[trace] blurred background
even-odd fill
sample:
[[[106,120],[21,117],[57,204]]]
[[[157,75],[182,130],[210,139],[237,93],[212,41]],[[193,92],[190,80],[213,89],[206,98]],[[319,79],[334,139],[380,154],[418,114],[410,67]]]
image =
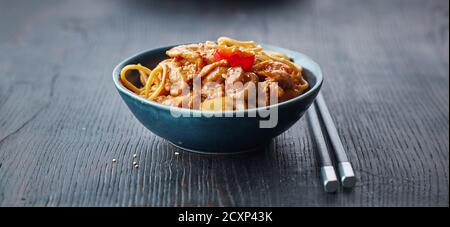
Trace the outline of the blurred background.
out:
[[[1,70],[5,71],[5,63],[17,56],[30,58],[29,64],[38,64],[44,57],[49,65],[61,60],[59,56],[64,55],[68,62],[83,62],[82,68],[99,67],[110,70],[115,63],[133,53],[155,47],[181,43],[215,40],[220,36],[228,36],[238,39],[249,40],[281,46],[305,53],[321,63],[327,74],[335,80],[357,73],[351,65],[368,64],[412,64],[429,60],[422,57],[426,55],[439,55],[439,61],[448,63],[448,1],[432,0],[426,3],[416,0],[381,1],[377,0],[362,1],[354,0],[274,0],[270,1],[236,0],[155,0],[71,1],[44,0],[40,1],[1,1],[0,27],[1,31],[0,38],[1,51],[10,55],[3,57]],[[64,68],[72,66],[66,62]]]

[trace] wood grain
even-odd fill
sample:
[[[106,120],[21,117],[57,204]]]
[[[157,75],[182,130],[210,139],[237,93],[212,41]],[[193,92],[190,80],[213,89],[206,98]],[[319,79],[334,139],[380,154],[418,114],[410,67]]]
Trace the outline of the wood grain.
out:
[[[379,1],[334,0],[272,1],[164,1],[117,0],[111,1],[0,1],[0,149],[0,206],[449,206],[449,189],[449,6],[446,0],[419,1],[413,0]],[[132,115],[115,90],[110,76],[114,65],[129,55],[147,49],[172,44],[215,39],[222,35],[273,44],[305,53],[321,64],[325,75],[323,93],[358,178],[357,186],[352,190],[330,195],[322,191],[308,124],[302,119],[288,131],[278,137],[264,150],[258,153],[236,156],[203,156],[180,151],[146,130]],[[136,169],[132,167],[133,154],[137,154],[140,167]]]

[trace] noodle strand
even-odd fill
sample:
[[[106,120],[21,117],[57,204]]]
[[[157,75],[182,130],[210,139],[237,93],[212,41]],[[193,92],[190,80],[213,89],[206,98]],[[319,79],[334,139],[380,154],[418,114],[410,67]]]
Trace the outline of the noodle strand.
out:
[[[149,69],[139,64],[137,65],[132,64],[134,65],[128,65],[124,67],[121,71],[120,76],[121,81],[125,87],[131,90],[136,93],[140,93],[141,89],[137,88],[135,85],[128,81],[128,80],[126,77],[126,75],[129,70],[137,70],[142,71],[145,73],[150,74],[152,71]]]

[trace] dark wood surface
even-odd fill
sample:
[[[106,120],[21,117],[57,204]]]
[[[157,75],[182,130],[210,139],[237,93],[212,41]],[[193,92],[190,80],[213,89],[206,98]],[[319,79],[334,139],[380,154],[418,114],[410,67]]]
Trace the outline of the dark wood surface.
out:
[[[287,1],[166,1],[57,1],[0,1],[0,206],[449,206],[449,4],[447,0],[360,1],[352,0]],[[325,78],[323,93],[343,142],[356,171],[358,182],[354,189],[329,195],[323,192],[319,178],[318,165],[314,156],[314,145],[305,117],[285,133],[276,138],[263,152],[237,156],[204,156],[181,151],[149,132],[135,119],[114,88],[110,74],[115,64],[134,53],[151,48],[180,43],[215,39],[221,35],[254,40],[296,50],[311,56],[322,66]],[[132,168],[132,155],[137,153],[140,167]],[[119,160],[114,166],[111,159]]]

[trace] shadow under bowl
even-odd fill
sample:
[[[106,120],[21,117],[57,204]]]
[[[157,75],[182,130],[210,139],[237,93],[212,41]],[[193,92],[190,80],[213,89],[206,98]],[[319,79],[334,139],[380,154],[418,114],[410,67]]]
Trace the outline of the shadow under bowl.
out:
[[[286,131],[301,118],[313,102],[319,91],[323,82],[322,72],[318,64],[305,55],[297,52],[269,45],[262,45],[263,49],[285,53],[303,68],[303,74],[310,85],[309,89],[303,94],[290,100],[273,105],[266,108],[256,108],[245,110],[218,112],[204,111],[170,107],[141,97],[124,87],[120,81],[120,70],[128,64],[141,64],[153,68],[161,61],[167,58],[165,51],[174,46],[159,48],[145,51],[128,58],[117,65],[113,71],[113,77],[114,83],[120,95],[134,115],[145,127],[155,134],[167,140],[172,144],[185,150],[201,153],[218,154],[240,153],[246,151],[257,150],[268,143],[275,137]],[[273,125],[273,127],[262,128],[261,124],[268,126]],[[220,113],[221,117],[211,115]],[[227,118],[226,114],[235,116]]]

